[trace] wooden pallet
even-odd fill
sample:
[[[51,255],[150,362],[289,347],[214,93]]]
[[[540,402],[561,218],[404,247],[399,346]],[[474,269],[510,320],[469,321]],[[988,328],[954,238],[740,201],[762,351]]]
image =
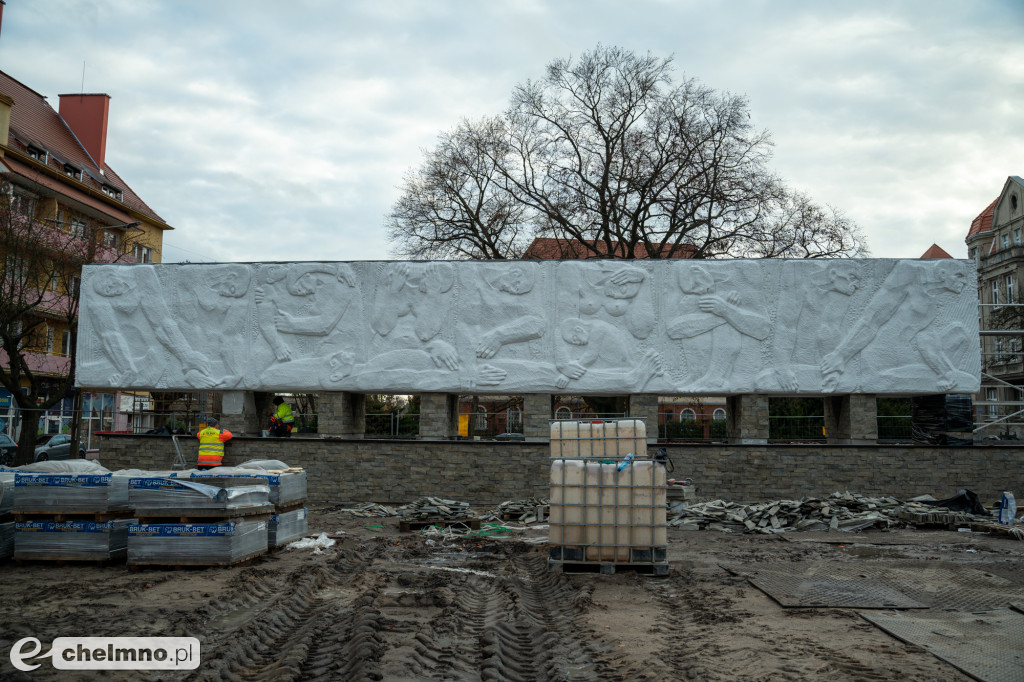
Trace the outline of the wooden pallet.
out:
[[[670,568],[668,563],[622,563],[600,562],[577,562],[557,561],[548,559],[548,571],[572,574],[595,573],[610,575],[623,571],[660,576],[667,576]]]
[[[212,562],[190,561],[171,562],[165,561],[129,561],[127,565],[130,570],[135,571],[141,570],[143,567],[159,569],[181,569],[191,567],[218,567],[222,568],[243,566],[253,563],[259,558],[267,554],[269,550],[259,550],[259,551],[238,559],[232,562]]]
[[[479,530],[481,526],[480,518],[467,518],[465,519],[430,519],[411,521],[400,521],[399,526],[400,532],[408,532],[417,531],[432,526],[447,528],[458,526],[467,526],[472,530]]]
[[[14,520],[19,522],[38,521],[66,522],[79,521],[86,521],[105,522],[115,520],[134,518],[135,512],[131,509],[110,510],[102,512],[56,511],[50,510],[20,510],[12,513]]]
[[[304,507],[308,504],[306,500],[302,500],[283,505],[276,505],[274,513],[279,514],[290,512]]]
[[[59,567],[70,565],[105,567],[123,564],[126,558],[126,554],[123,550],[118,556],[101,559],[92,558],[92,559],[69,557],[40,557],[22,558],[14,557],[14,562],[19,566],[29,566],[43,563]]]
[[[274,512],[273,506],[264,505],[227,510],[194,510],[176,513],[170,510],[148,509],[137,509],[135,513],[140,524],[160,524],[173,523],[177,524],[212,523],[227,521],[243,518],[247,520],[269,520]]]

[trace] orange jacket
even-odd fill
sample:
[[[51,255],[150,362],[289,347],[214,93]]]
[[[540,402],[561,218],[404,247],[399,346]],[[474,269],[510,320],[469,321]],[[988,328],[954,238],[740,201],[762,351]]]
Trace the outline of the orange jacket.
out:
[[[206,427],[196,434],[200,442],[198,457],[198,464],[201,466],[220,466],[224,455],[224,443],[234,436],[227,429],[221,430],[214,427]]]

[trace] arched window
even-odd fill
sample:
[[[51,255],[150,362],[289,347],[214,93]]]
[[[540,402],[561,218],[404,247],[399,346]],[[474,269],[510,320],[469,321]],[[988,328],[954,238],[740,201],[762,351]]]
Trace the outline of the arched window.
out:
[[[476,430],[486,430],[487,426],[487,412],[486,408],[482,406],[478,406],[475,427]]]
[[[507,411],[507,422],[506,431],[510,432],[517,433],[522,431],[522,410],[518,407],[510,407]]]
[[[713,420],[722,420],[726,419],[726,412],[723,408],[718,408],[714,410],[713,415]]]
[[[679,417],[679,421],[696,421],[696,412],[691,408],[685,408],[680,412]]]
[[[569,407],[564,406],[560,406],[555,413],[555,419],[564,420],[572,418],[572,413]]]

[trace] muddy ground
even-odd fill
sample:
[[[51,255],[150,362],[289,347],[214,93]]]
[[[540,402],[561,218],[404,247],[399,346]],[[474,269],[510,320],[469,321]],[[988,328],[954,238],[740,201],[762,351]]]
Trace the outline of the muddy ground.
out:
[[[669,530],[670,576],[658,577],[622,570],[612,575],[550,573],[546,560],[546,526],[515,530],[502,537],[472,535],[450,538],[399,532],[397,519],[355,519],[337,510],[311,510],[311,531],[335,535],[338,544],[318,554],[310,550],[279,550],[246,567],[131,571],[124,567],[0,562],[0,679],[393,680],[965,680],[969,678],[921,648],[898,641],[846,608],[783,608],[743,576],[784,566],[819,574],[876,574],[879,569],[902,568],[920,594],[938,594],[962,577],[984,576],[1024,595],[1024,543],[989,535],[907,529],[844,534],[731,535],[718,532]],[[47,645],[58,636],[194,636],[202,641],[202,664],[189,674],[79,673],[71,677],[44,665],[31,674],[14,671],[7,656],[13,642],[32,635]]]

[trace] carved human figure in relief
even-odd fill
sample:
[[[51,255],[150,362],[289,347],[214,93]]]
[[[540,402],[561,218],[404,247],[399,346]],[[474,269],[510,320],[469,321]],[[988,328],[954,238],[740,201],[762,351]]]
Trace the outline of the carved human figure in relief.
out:
[[[790,261],[782,263],[778,291],[778,305],[772,349],[774,365],[759,376],[758,385],[790,391],[806,390],[819,391],[823,383],[819,361],[837,346],[844,331],[844,320],[852,295],[859,289],[860,279],[855,262],[838,261],[812,264],[805,261]]]
[[[560,324],[561,337],[571,347],[570,352],[560,351],[557,367],[560,374],[556,382],[558,388],[566,388],[573,382],[581,383],[585,381],[597,387],[606,387],[611,390],[642,390],[651,379],[663,374],[661,357],[651,350],[637,358],[637,353],[632,349],[635,345],[625,332],[606,322],[596,319],[568,318]]]
[[[625,325],[626,329],[637,339],[646,339],[654,328],[656,320],[652,297],[647,284],[647,272],[641,268],[612,261],[593,263],[577,261],[563,266],[571,265],[571,271],[578,297],[575,311],[564,311],[568,314],[594,318]]]
[[[750,366],[757,358],[756,345],[767,338],[770,332],[770,321],[766,314],[761,284],[756,275],[756,264],[736,263],[727,275],[713,275],[710,269],[697,265],[688,265],[680,270],[678,282],[681,291],[685,294],[684,305],[692,311],[676,317],[667,324],[667,335],[674,340],[694,339],[705,335],[703,342],[694,346],[704,352],[706,372],[694,383],[704,389],[753,382],[754,367]]]
[[[187,385],[197,388],[210,388],[216,385],[208,358],[194,349],[178,326],[176,318],[172,316],[164,299],[163,288],[153,266],[137,265],[130,268],[101,269],[92,282],[93,289],[100,296],[90,299],[90,316],[103,353],[118,372],[109,376],[109,386],[159,386],[169,383],[161,379],[167,368],[154,349],[160,345],[179,362]],[[128,343],[127,336],[129,330],[143,335],[139,343]],[[143,357],[135,356],[136,348],[148,348],[148,352]],[[134,324],[132,318],[141,315],[146,324]],[[170,382],[173,386],[177,382],[172,378]],[[151,339],[146,332],[152,332]]]
[[[209,266],[188,266],[180,272],[179,283],[186,295],[178,308],[178,313],[195,319],[191,332],[196,346],[206,349],[219,369],[216,385],[223,388],[233,388],[242,380],[249,355],[245,339],[248,306],[241,300],[248,294],[251,283],[251,272],[249,266],[238,264]]]
[[[960,324],[937,324],[940,298],[947,294],[959,294],[966,284],[966,274],[956,263],[899,261],[885,279],[859,318],[834,351],[821,360],[821,370],[825,380],[824,391],[835,391],[854,358],[868,347],[886,325],[894,325],[898,340],[892,348],[878,349],[878,353],[886,356],[887,361],[882,364],[892,368],[882,371],[883,375],[895,376],[913,369],[918,363],[897,361],[907,356],[905,348],[910,348],[924,363],[940,391],[950,391],[962,382],[968,386],[975,381],[973,377],[954,366],[947,352],[955,338],[966,336]]]

